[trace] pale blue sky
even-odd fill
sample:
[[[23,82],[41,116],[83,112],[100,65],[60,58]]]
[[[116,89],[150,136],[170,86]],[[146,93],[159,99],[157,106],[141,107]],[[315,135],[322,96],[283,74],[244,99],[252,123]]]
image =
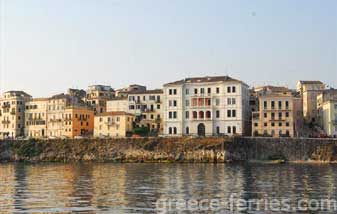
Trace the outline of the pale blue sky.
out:
[[[331,0],[177,0],[0,0],[1,14],[1,91],[15,89],[24,90],[36,97],[45,96],[66,91],[67,87],[85,88],[91,84],[108,84],[117,89],[131,83],[145,84],[150,88],[160,87],[165,83],[191,76],[212,75],[228,75],[242,80],[251,85],[273,84],[294,87],[298,79],[314,80],[319,79],[337,88],[337,0]]]

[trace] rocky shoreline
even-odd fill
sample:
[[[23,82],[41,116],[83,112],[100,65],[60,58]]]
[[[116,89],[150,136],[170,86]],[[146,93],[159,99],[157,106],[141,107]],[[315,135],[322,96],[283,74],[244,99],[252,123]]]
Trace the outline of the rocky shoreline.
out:
[[[266,138],[245,138],[239,137],[231,138],[209,137],[207,138],[146,138],[132,139],[128,138],[122,139],[92,139],[70,140],[39,140],[17,141],[0,141],[0,162],[79,162],[83,161],[100,162],[140,163],[144,162],[169,163],[219,163],[242,162],[266,162],[274,163],[297,162],[308,162],[333,163],[337,161],[337,139],[298,139],[284,138],[280,139]]]

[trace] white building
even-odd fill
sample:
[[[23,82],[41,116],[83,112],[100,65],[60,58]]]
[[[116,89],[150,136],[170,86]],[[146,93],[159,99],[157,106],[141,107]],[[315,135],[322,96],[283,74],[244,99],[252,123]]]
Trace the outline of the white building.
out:
[[[249,134],[249,89],[248,85],[240,81],[227,76],[217,76],[213,77],[203,77],[191,78],[169,83],[164,85],[164,123],[164,135],[177,135],[175,136],[188,135],[208,136],[217,135],[244,135]]]

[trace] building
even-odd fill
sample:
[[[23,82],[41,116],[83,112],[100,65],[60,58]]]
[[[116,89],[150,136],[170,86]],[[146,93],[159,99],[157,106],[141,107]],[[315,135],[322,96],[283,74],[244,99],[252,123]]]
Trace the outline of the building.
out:
[[[285,137],[283,136],[293,137],[297,135],[299,127],[301,123],[302,111],[302,102],[301,98],[292,91],[285,87],[264,86],[255,88],[256,95],[258,98],[258,107],[257,111],[252,113],[252,136],[258,136]]]
[[[52,97],[48,99],[47,108],[47,136],[50,138],[54,138],[67,137],[67,135],[65,135],[65,120],[64,115],[67,108],[71,107],[80,106],[84,106],[84,103],[76,97],[72,96],[68,94],[60,94]]]
[[[163,122],[165,135],[175,136],[188,135],[201,136],[224,135],[246,135],[248,130],[249,118],[249,92],[248,85],[240,81],[227,76],[215,76],[211,77],[202,77],[188,78],[174,82],[168,83],[164,85],[164,113]]]
[[[303,114],[305,121],[309,123],[311,122],[315,123],[316,122],[317,112],[317,96],[325,89],[325,85],[320,81],[298,81],[297,86],[297,91],[301,94],[303,101]]]
[[[336,137],[337,135],[337,90],[335,89],[329,89],[331,90],[326,90],[321,93],[317,98],[318,118],[319,125],[324,129],[328,136],[331,136]]]
[[[121,89],[116,90],[115,95],[116,97],[123,98],[128,97],[128,94],[131,92],[143,92],[147,90],[146,86],[144,86],[136,84],[133,84]]]
[[[106,112],[106,104],[107,100],[113,99],[115,95],[115,91],[109,86],[99,85],[93,85],[88,87],[86,100],[88,105],[92,107],[96,115],[98,113],[102,113]]]
[[[70,106],[65,108],[63,116],[63,121],[64,125],[63,132],[62,136],[65,136],[69,138],[74,138],[77,136],[84,136],[88,137],[93,135],[94,125],[94,111],[91,109],[87,107],[77,106]]]
[[[0,110],[0,118],[1,122],[0,137],[3,138],[14,138],[24,136],[25,115],[24,110],[25,112],[25,103],[31,99],[32,97],[28,94],[22,91],[9,91],[5,92],[0,100],[1,109]]]
[[[47,136],[47,120],[48,98],[36,98],[38,99],[33,99],[25,103],[25,136],[27,136],[33,138],[43,138]]]
[[[143,91],[133,92],[128,95],[128,112],[136,116],[136,127],[148,127],[151,132],[159,134],[163,134],[163,108],[162,104],[163,98],[163,89],[156,89],[154,90],[149,90]]]
[[[125,137],[129,134],[128,133],[132,131],[133,127],[133,123],[134,117],[132,114],[125,112],[107,112],[105,113],[98,114],[95,116],[94,123],[94,137]]]
[[[163,101],[163,89],[155,89],[153,90],[148,90],[142,91],[144,90],[133,91],[128,93],[127,97],[116,98],[107,102],[107,112],[119,111],[123,111],[135,115],[135,127],[148,127],[151,132],[157,134],[163,134],[163,105],[162,107]]]

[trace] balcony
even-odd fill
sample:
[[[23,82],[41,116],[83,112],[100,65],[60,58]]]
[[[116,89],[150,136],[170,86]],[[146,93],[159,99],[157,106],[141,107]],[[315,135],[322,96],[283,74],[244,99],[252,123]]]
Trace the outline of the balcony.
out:
[[[50,119],[49,122],[55,123],[60,122],[62,122],[62,119]]]
[[[269,120],[272,121],[286,121],[285,118],[276,118],[274,117],[273,119],[273,117]]]
[[[113,121],[108,121],[104,123],[105,125],[110,126],[114,126],[115,124],[115,122]]]
[[[3,107],[1,108],[6,109],[11,107],[11,105],[9,104],[5,104],[1,106]]]

